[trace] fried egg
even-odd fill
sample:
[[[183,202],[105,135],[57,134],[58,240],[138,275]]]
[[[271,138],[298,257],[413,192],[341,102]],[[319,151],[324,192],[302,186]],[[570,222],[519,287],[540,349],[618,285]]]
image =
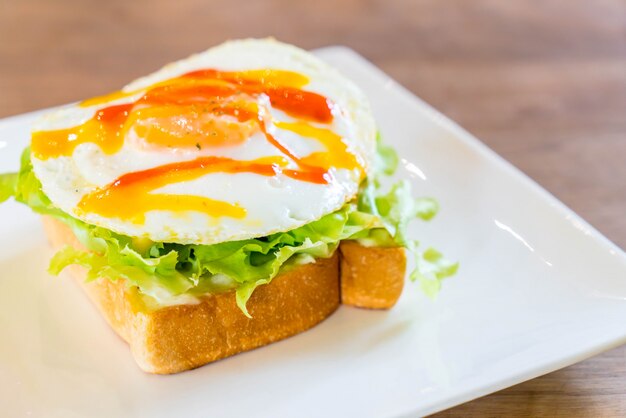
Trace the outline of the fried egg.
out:
[[[31,158],[35,174],[40,181],[44,192],[58,208],[78,219],[129,236],[165,242],[208,244],[258,237],[294,229],[336,211],[356,196],[360,184],[371,169],[375,151],[376,129],[366,97],[352,82],[314,56],[298,48],[269,39],[229,42],[165,66],[159,71],[130,83],[120,91],[62,108],[41,118],[32,128]]]

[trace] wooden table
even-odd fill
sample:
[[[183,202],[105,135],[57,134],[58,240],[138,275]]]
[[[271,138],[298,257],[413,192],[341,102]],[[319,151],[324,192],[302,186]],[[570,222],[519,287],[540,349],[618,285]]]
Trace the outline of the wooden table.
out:
[[[230,38],[271,35],[307,48],[344,43],[360,52],[418,95],[451,117],[549,190],[623,249],[626,245],[626,2],[622,0],[526,0],[455,0],[359,1],[355,0],[275,1],[90,1],[0,0],[0,116],[7,116],[107,92],[166,63]],[[626,345],[581,363],[444,412],[440,416],[626,416]]]

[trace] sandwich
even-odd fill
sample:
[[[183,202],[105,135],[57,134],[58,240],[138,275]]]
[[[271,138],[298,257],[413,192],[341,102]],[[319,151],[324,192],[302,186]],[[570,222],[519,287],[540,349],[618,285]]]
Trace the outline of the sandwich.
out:
[[[119,91],[53,110],[33,124],[30,145],[23,153],[20,171],[0,175],[0,202],[12,197],[42,215],[44,229],[55,252],[48,270],[55,275],[67,269],[116,333],[126,341],[141,370],[162,375],[192,369],[216,360],[278,341],[313,327],[333,313],[341,303],[363,308],[389,309],[397,302],[404,285],[408,252],[416,259],[416,267],[410,275],[429,294],[436,293],[442,279],[455,273],[457,266],[432,249],[418,251],[416,242],[405,235],[408,223],[415,218],[430,220],[439,208],[432,198],[412,198],[408,181],[392,184],[384,178],[392,175],[399,161],[395,152],[382,143],[366,97],[354,83],[308,52],[270,39],[231,41],[166,66],[152,74],[134,81]]]

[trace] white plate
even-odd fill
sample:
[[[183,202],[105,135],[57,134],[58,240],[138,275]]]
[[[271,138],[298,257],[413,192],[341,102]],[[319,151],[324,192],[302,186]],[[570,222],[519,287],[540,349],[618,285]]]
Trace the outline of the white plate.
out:
[[[6,416],[82,417],[163,416],[373,417],[422,415],[441,410],[579,361],[626,341],[626,259],[625,254],[557,200],[449,120],[403,89],[348,48],[332,47],[315,52],[357,82],[369,96],[385,139],[396,147],[403,158],[402,176],[412,180],[416,194],[435,196],[441,202],[442,212],[430,223],[415,224],[411,234],[461,262],[460,274],[447,281],[437,301],[427,300],[415,286],[408,285],[397,307],[389,312],[366,311],[344,307],[324,323],[299,336],[189,372],[165,377],[144,374],[136,367],[127,347],[108,327],[76,286],[67,280],[49,277],[45,272],[48,250],[36,215],[11,201],[0,206],[0,404]],[[21,149],[27,144],[33,113],[0,121],[0,171],[16,169]]]

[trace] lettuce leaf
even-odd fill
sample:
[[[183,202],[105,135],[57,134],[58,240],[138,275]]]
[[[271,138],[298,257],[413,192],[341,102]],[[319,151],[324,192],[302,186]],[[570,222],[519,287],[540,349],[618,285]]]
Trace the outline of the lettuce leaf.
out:
[[[419,281],[422,291],[428,296],[432,298],[436,296],[440,290],[441,286],[441,281],[446,278],[455,275],[459,267],[459,263],[448,260],[439,252],[433,248],[429,248],[422,253],[416,252],[416,264],[420,267],[413,270],[409,277],[413,281]]]
[[[346,204],[339,210],[293,230],[258,238],[207,245],[189,245],[134,239],[97,226],[87,224],[56,208],[42,190],[41,185],[33,171],[28,148],[23,152],[20,172],[0,175],[0,202],[12,196],[38,213],[52,216],[68,225],[79,240],[89,251],[67,247],[58,252],[51,260],[49,271],[58,275],[67,265],[78,264],[88,269],[87,281],[102,278],[113,280],[124,279],[129,286],[136,286],[140,292],[153,298],[160,303],[176,303],[177,299],[235,288],[238,307],[250,317],[245,305],[257,287],[269,283],[283,268],[331,256],[341,240],[354,239],[367,246],[405,246],[416,255],[417,268],[410,277],[421,282],[425,292],[431,296],[438,290],[440,280],[454,273],[458,265],[449,262],[434,250],[427,250],[422,254],[416,251],[417,242],[407,238],[406,231],[409,222],[416,218],[429,220],[438,212],[438,203],[430,198],[413,199],[408,181],[397,182],[384,194],[378,176],[394,174],[399,161],[393,150],[379,141],[376,174],[362,184],[357,201]]]
[[[399,158],[393,147],[385,145],[379,132],[376,139],[376,144],[375,171],[377,175],[375,179],[380,175],[391,176],[396,172],[399,162]]]
[[[12,196],[15,195],[15,191],[17,186],[18,177],[19,177],[18,173],[9,173],[7,174],[0,175],[0,203],[6,200]]]

